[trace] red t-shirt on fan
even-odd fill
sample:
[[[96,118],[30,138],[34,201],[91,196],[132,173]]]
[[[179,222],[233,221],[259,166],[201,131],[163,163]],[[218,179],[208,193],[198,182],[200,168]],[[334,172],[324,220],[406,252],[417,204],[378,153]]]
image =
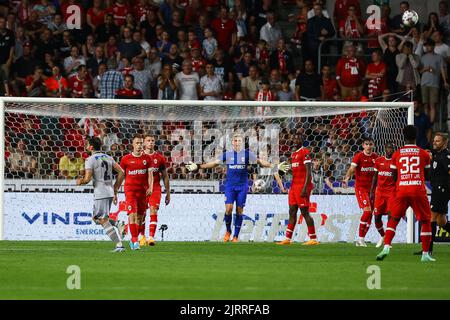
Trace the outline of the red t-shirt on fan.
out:
[[[142,93],[139,89],[128,89],[124,88],[116,91],[115,98],[118,99],[141,99],[143,98]]]
[[[151,167],[150,169],[153,173],[153,185],[159,187],[160,187],[161,171],[162,170],[166,168],[166,160],[164,156],[161,153],[157,152],[153,152],[152,154],[148,154],[151,160]]]
[[[386,71],[387,67],[385,63],[383,62],[379,62],[378,64],[372,63],[368,64],[367,68],[367,72],[370,73],[380,73],[384,70]],[[386,87],[386,76],[384,76],[381,78],[381,82],[379,84],[379,90],[383,91]]]
[[[366,155],[363,150],[355,155],[352,161],[352,165],[356,165],[355,174],[355,189],[362,190],[370,192],[372,184],[373,177],[375,172],[375,161],[378,156],[372,152],[371,155]]]
[[[130,9],[126,4],[122,5],[115,3],[113,6],[107,9],[107,13],[112,13],[114,18],[115,23],[119,26],[120,26],[124,25],[126,21],[126,17],[128,13],[132,13]]]
[[[143,153],[139,156],[135,156],[135,155],[131,153],[124,156],[121,160],[120,165],[125,172],[125,180],[124,189],[125,193],[136,192],[145,193],[148,188],[148,173],[151,166],[151,158],[147,155]]]
[[[230,49],[231,45],[232,34],[237,32],[237,26],[235,20],[227,19],[224,23],[220,17],[212,21],[211,26],[216,35],[216,38],[218,43],[218,47],[227,52]]]
[[[416,145],[405,145],[396,151],[393,156],[392,159],[391,169],[397,169],[396,197],[403,196],[419,196],[426,195],[425,178],[425,168],[429,168],[431,160],[429,155],[427,152]]]
[[[342,85],[346,87],[356,87],[360,86],[365,75],[365,64],[361,59],[357,58],[352,58],[342,57],[338,62],[336,69],[336,79],[341,81]]]
[[[386,197],[390,197],[394,193],[395,189],[395,182],[393,178],[393,174],[391,169],[392,159],[388,159],[384,156],[379,156],[375,161],[375,170],[378,174],[376,194],[382,196]]]
[[[292,184],[291,188],[294,187],[303,188],[306,180],[306,164],[311,162],[310,151],[306,148],[303,147],[298,150],[292,154],[291,158],[292,174]],[[313,189],[313,184],[309,180],[308,189]]]

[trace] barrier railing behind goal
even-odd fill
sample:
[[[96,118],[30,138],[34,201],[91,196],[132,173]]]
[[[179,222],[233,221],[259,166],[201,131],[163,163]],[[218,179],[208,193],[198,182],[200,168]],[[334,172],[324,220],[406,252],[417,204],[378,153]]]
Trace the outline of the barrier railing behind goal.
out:
[[[238,132],[244,137],[245,147],[261,158],[276,164],[289,158],[293,151],[292,138],[295,133],[301,133],[305,138],[305,145],[312,152],[314,189],[311,210],[320,225],[325,226],[321,233],[330,241],[353,241],[359,216],[352,187],[341,188],[341,181],[355,153],[360,151],[363,137],[370,136],[375,140],[375,152],[383,153],[385,143],[392,142],[399,146],[403,143],[401,130],[407,124],[413,122],[413,108],[411,103],[353,102],[258,102],[236,101],[167,101],[23,98],[1,98],[0,137],[3,142],[1,154],[5,160],[0,176],[2,180],[0,223],[0,239],[96,239],[100,236],[89,219],[91,200],[91,186],[80,187],[75,185],[75,179],[84,173],[85,137],[94,135],[102,138],[105,151],[119,161],[123,155],[130,152],[132,137],[136,134],[151,134],[156,138],[158,151],[165,156],[173,194],[173,202],[167,207],[161,206],[161,224],[166,216],[169,228],[166,234],[167,240],[218,240],[223,229],[221,218],[223,214],[223,182],[226,174],[224,166],[192,173],[187,172],[184,165],[190,161],[197,163],[210,161],[231,147],[231,137]],[[252,192],[246,205],[247,224],[243,228],[243,237],[253,241],[272,241],[282,236],[287,210],[287,197],[281,190],[289,188],[290,174],[282,177],[282,188],[277,182],[273,171],[252,166],[249,170],[249,188]],[[405,242],[413,242],[412,213],[408,213],[409,222],[405,235]],[[344,227],[340,225],[351,212],[351,225]],[[195,235],[182,230],[183,219]],[[297,239],[305,235],[299,229]],[[252,182],[257,180],[258,184],[256,190]]]

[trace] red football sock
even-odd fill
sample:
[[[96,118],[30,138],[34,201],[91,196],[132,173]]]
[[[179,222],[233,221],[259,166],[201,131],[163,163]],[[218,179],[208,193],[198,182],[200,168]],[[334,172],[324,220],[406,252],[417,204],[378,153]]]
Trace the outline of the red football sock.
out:
[[[422,225],[421,226],[421,231],[420,236],[422,244],[422,251],[424,252],[428,252],[430,246],[432,235],[431,223],[429,219],[428,221],[421,221]]]
[[[149,228],[150,232],[149,233],[150,237],[154,237],[157,227],[157,215],[150,215],[150,223]]]
[[[308,228],[308,235],[310,238],[311,239],[316,239],[315,226],[314,225],[306,227]]]
[[[137,224],[131,224],[130,222],[129,226],[131,235],[131,240],[134,244],[135,241],[136,243],[138,239],[139,229]]]
[[[385,239],[384,241],[385,245],[391,245],[392,239],[394,238],[396,230],[396,228],[399,222],[399,219],[398,221],[392,218],[388,221],[385,235]]]
[[[286,239],[287,239],[291,240],[292,238],[293,233],[295,228],[295,224],[288,224],[286,231]]]
[[[372,213],[373,212],[364,210],[362,215],[361,218],[359,228],[359,237],[360,237],[364,238],[367,233],[369,229],[372,217]]]
[[[144,224],[139,225],[139,235],[141,235],[145,236],[145,221],[141,222]]]
[[[382,238],[385,234],[383,226],[383,223],[381,219],[381,215],[379,219],[375,218],[375,224],[376,228],[378,231],[381,237],[382,235]]]

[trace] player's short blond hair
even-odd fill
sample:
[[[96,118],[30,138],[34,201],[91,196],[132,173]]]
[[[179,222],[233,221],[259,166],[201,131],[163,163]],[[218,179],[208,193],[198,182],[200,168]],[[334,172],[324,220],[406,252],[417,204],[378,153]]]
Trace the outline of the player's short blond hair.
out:
[[[236,138],[242,138],[240,139],[244,140],[244,136],[240,133],[235,133],[234,135],[233,133],[232,139],[234,140]]]

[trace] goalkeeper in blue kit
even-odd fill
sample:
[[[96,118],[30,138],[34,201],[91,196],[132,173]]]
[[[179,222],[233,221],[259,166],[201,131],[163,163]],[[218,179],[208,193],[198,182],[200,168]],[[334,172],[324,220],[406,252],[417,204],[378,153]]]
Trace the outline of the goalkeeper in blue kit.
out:
[[[231,237],[231,229],[233,206],[236,201],[236,215],[234,223],[234,234],[231,242],[237,242],[243,219],[243,211],[245,206],[248,190],[248,175],[247,166],[257,164],[266,168],[273,168],[277,166],[278,170],[286,172],[290,166],[284,162],[277,165],[272,164],[262,159],[257,158],[256,155],[243,147],[243,137],[238,134],[233,136],[232,142],[233,150],[225,152],[217,160],[202,164],[197,164],[190,162],[186,165],[187,171],[194,172],[200,169],[208,169],[216,167],[222,163],[226,163],[227,169],[224,194],[225,194],[225,215],[224,219],[226,226],[226,232],[224,238],[224,242],[228,242]]]

